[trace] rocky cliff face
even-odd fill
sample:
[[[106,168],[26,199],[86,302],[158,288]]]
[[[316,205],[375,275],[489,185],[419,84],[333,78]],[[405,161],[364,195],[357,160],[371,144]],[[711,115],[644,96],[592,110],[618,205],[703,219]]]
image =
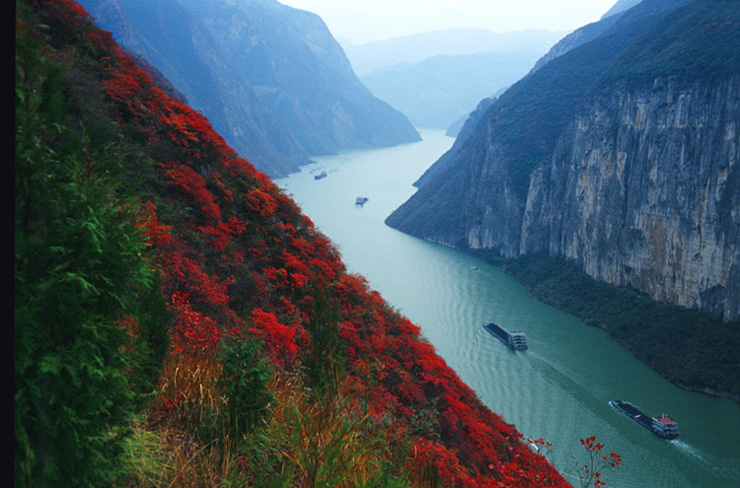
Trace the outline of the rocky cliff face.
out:
[[[620,286],[628,286],[643,291],[657,300],[701,308],[715,316],[736,317],[740,315],[740,161],[740,75],[717,83],[682,83],[665,78],[656,79],[652,87],[633,90],[614,88],[603,91],[577,112],[575,119],[564,132],[550,161],[537,169],[532,177],[523,219],[519,254],[546,251],[553,255],[561,255],[577,263],[593,277]]]
[[[224,0],[205,2],[201,0],[178,0],[203,23],[236,73],[253,87],[258,97],[298,138],[311,155],[332,154],[339,150],[384,147],[421,140],[420,136],[405,116],[386,103],[374,97],[356,76],[342,48],[333,37],[321,18],[315,14],[286,6],[274,0]]]
[[[605,34],[550,61],[511,88],[490,106],[471,134],[456,142],[452,156],[443,156],[417,193],[387,219],[388,224],[427,240],[463,249],[493,249],[507,258],[544,251],[579,264],[590,276],[620,286],[630,286],[658,300],[694,307],[728,320],[740,317],[740,173],[738,166],[740,142],[740,63],[734,47],[739,41],[740,5],[733,2],[692,1],[682,6],[660,0],[647,0],[622,15]]]
[[[237,74],[225,58],[205,26],[176,0],[159,0],[148,2],[125,0],[80,0],[81,4],[90,12],[99,26],[112,32],[120,44],[155,66],[187,99],[188,104],[205,115],[231,146],[261,170],[272,176],[281,176],[298,171],[300,166],[310,162],[309,153],[294,134],[258,98],[253,88]]]
[[[310,156],[334,153],[343,149],[385,147],[420,140],[419,135],[405,116],[371,94],[354,74],[344,53],[320,18],[313,14],[285,6],[274,0],[79,0],[100,26],[111,31],[120,43],[155,66],[187,99],[190,105],[204,114],[231,145],[258,168],[273,177],[283,176],[299,170],[299,166],[310,162]]]

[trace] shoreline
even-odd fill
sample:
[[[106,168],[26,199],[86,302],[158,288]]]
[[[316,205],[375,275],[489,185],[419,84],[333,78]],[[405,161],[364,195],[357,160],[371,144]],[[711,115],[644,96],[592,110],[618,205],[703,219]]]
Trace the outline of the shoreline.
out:
[[[557,304],[544,299],[533,292],[533,286],[523,282],[509,271],[507,264],[513,262],[512,259],[500,257],[490,258],[486,258],[485,254],[476,252],[475,250],[465,250],[455,249],[463,253],[480,260],[485,263],[503,270],[505,274],[526,288],[528,296],[540,302],[564,312],[574,315],[583,321],[585,325],[605,331],[610,339],[626,350],[638,360],[665,379],[673,385],[685,391],[700,393],[716,398],[730,400],[740,404],[740,395],[725,391],[721,391],[704,385],[687,385],[671,379],[665,372],[646,361],[631,348],[614,336],[608,324],[603,321],[593,324],[587,322],[583,316],[575,312]]]

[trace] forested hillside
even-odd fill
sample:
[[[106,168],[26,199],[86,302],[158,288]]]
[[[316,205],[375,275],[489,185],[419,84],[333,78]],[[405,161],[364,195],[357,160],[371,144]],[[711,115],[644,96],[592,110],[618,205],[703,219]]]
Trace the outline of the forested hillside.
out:
[[[74,0],[19,0],[16,5],[15,207],[14,486],[29,486],[468,487],[523,487],[568,486],[538,450],[550,448],[544,440],[528,441],[511,425],[485,407],[421,335],[419,328],[390,308],[362,277],[348,273],[332,244],[279,188],[231,149],[202,115],[165,93],[171,89],[124,55],[109,33],[98,29]],[[591,439],[583,444],[592,454],[602,447]]]

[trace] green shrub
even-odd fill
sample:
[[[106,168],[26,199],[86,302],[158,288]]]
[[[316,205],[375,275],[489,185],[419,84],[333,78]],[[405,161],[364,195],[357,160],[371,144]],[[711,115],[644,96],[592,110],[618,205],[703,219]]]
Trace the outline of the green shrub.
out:
[[[135,373],[141,358],[138,352],[148,348],[147,342],[136,344],[141,297],[152,312],[158,300],[151,292],[154,275],[145,251],[146,241],[137,226],[137,202],[120,197],[117,183],[125,178],[120,160],[101,152],[91,151],[82,131],[67,128],[63,88],[64,72],[43,56],[42,41],[21,27],[16,36],[16,73],[14,317],[15,321],[14,374],[15,486],[99,486],[112,476],[126,431],[124,427],[133,412],[140,375]]]
[[[268,412],[268,408],[275,398],[267,385],[273,376],[273,368],[268,361],[260,354],[261,342],[253,339],[246,340],[240,339],[229,339],[223,342],[219,356],[222,372],[217,382],[226,400],[226,423],[233,438],[240,439],[247,433],[251,431]]]

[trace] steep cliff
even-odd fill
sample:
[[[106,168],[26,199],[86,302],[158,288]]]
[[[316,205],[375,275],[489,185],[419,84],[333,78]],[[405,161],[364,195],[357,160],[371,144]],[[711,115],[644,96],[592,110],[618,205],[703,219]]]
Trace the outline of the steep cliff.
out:
[[[203,115],[161,90],[151,76],[121,50],[109,32],[99,30],[74,0],[19,0],[16,14],[14,168],[14,486],[332,486],[430,487],[443,486],[534,488],[571,486],[533,446],[548,447],[543,439],[530,442],[486,406],[422,337],[420,329],[391,308],[363,278],[347,270],[334,246],[277,186],[229,147]]]
[[[642,4],[626,14],[605,34],[552,60],[511,87],[490,106],[467,138],[460,138],[451,163],[444,157],[430,169],[437,174],[387,219],[388,225],[440,244],[463,248],[498,248],[506,257],[519,254],[521,227],[530,175],[534,168],[551,154],[563,129],[573,116],[577,105],[596,81],[625,50],[666,12],[675,8],[679,3],[671,0],[654,0]],[[437,170],[443,164],[445,169]]]
[[[209,118],[232,146],[270,176],[282,176],[295,171],[313,155],[330,154],[342,149],[381,147],[419,140],[419,135],[405,117],[385,103],[373,97],[354,74],[341,48],[318,16],[285,6],[273,0],[212,1],[164,0],[145,2],[126,0],[82,0],[81,4],[89,10],[100,26],[111,31],[123,45],[149,61],[185,95],[191,105]]]
[[[613,285],[633,287],[660,301],[700,308],[713,316],[731,319],[740,317],[740,254],[736,246],[740,243],[740,136],[736,130],[740,121],[740,65],[731,50],[740,40],[740,14],[725,2],[703,3],[669,16],[655,28],[662,34],[633,47],[607,72],[561,136],[552,159],[533,172],[522,231],[521,254],[543,251],[563,256],[579,264],[589,275]]]
[[[732,318],[740,316],[740,210],[740,141],[737,130],[740,119],[740,75],[709,86],[699,82],[683,85],[673,80],[657,79],[652,87],[638,90],[607,90],[590,102],[588,108],[578,112],[574,121],[564,133],[549,164],[539,167],[533,174],[524,215],[520,253],[527,254],[542,251],[563,256],[577,263],[591,276],[618,286],[627,286],[643,291],[657,300],[703,309],[713,315]]]
[[[550,61],[514,86],[493,104],[472,134],[460,145],[457,157],[388,219],[388,224],[432,241],[465,249],[494,249],[507,258],[542,251],[574,261],[595,278],[622,286],[630,286],[659,300],[702,309],[730,320],[740,314],[738,251],[740,220],[738,193],[739,110],[737,46],[740,21],[740,6],[737,2],[717,1],[670,2],[647,0],[623,14],[605,34]]]

